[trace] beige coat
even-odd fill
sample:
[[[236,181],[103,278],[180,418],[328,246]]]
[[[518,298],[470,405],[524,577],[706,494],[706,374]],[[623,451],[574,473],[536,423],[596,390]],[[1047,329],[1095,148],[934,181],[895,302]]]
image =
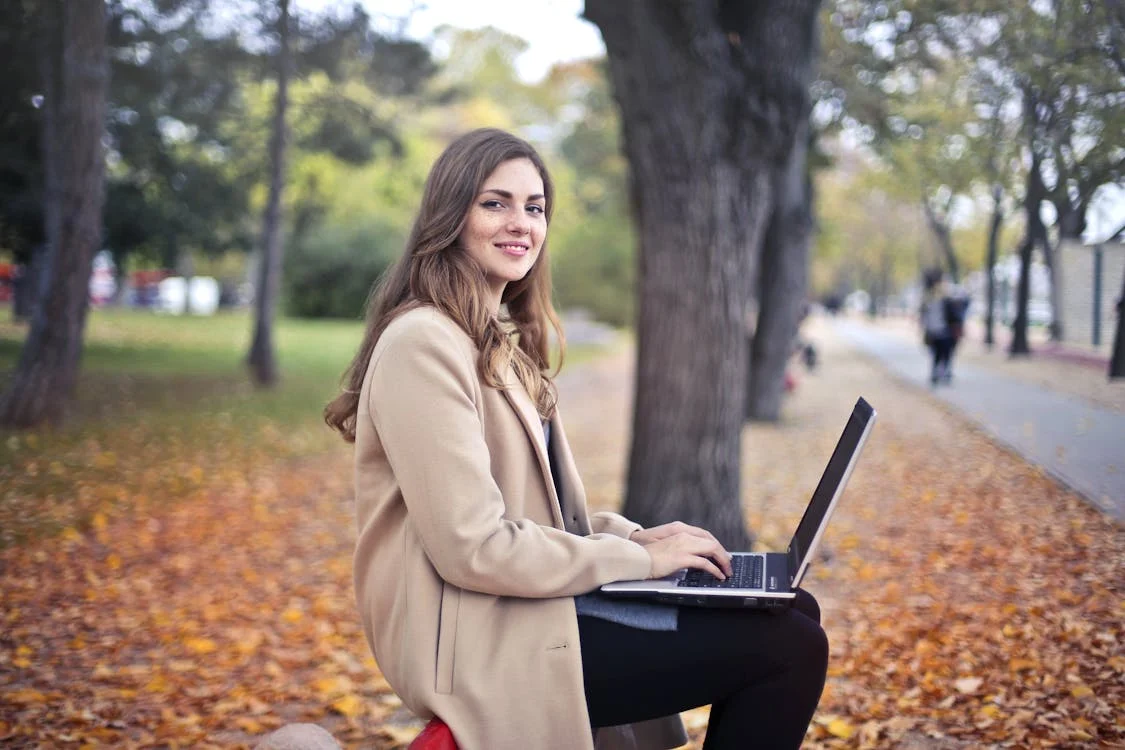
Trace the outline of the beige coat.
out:
[[[551,477],[542,425],[527,392],[510,373],[510,387],[499,391],[480,382],[472,340],[444,315],[429,307],[403,314],[388,326],[375,347],[361,393],[356,430],[356,509],[359,532],[354,567],[357,601],[367,640],[386,679],[408,707],[423,718],[438,714],[451,728],[462,750],[586,750],[594,746],[585,702],[574,596],[613,580],[648,577],[652,560],[642,547],[626,538],[639,526],[612,512],[587,517],[584,492],[558,417],[551,423],[564,496],[559,503]],[[598,748],[671,748],[687,742],[678,716],[598,732]]]

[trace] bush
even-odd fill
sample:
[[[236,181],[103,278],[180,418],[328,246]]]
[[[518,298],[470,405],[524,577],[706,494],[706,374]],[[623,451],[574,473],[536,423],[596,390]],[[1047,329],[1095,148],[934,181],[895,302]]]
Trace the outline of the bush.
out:
[[[339,226],[319,226],[291,247],[286,255],[284,267],[284,294],[286,310],[290,315],[307,318],[357,318],[361,316],[372,285],[402,251],[405,239],[398,229],[383,219],[373,219],[364,223]]]
[[[634,318],[635,281],[634,236],[627,223],[609,218],[594,217],[574,227],[569,227],[552,239],[552,277],[557,307],[561,309],[584,308],[598,321],[619,327],[632,325]]]

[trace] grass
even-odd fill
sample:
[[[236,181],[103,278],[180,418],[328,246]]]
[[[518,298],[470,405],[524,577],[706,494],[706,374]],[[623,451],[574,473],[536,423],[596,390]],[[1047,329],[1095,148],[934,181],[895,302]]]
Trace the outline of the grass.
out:
[[[273,390],[253,387],[244,362],[253,329],[249,313],[228,313],[212,317],[173,317],[133,310],[95,310],[88,321],[80,379],[66,423],[58,427],[0,434],[0,548],[70,529],[83,529],[107,515],[189,498],[200,493],[221,493],[229,483],[266,472],[276,462],[314,459],[328,451],[344,449],[342,441],[321,421],[322,406],[336,394],[340,378],[363,337],[363,322],[280,319],[275,326],[275,345],[282,380]],[[27,327],[7,320],[0,322],[0,387],[4,387],[17,362]],[[601,348],[581,345],[568,349],[567,368],[597,355]]]
[[[63,426],[0,434],[0,547],[88,524],[100,514],[111,514],[129,506],[166,503],[202,492],[222,492],[224,483],[251,474],[271,461],[308,457],[342,445],[321,420],[321,409],[333,393],[362,336],[361,322],[279,320],[274,335],[282,382],[268,390],[254,387],[243,363],[250,339],[251,318],[243,312],[206,318],[158,316],[145,311],[93,311],[88,322],[81,374],[69,415]],[[17,362],[27,327],[6,321],[0,325],[0,384],[5,384]]]

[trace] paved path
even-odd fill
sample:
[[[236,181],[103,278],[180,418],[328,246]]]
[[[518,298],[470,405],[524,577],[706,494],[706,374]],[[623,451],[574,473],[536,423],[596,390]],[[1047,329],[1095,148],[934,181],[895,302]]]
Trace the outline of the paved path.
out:
[[[974,420],[998,439],[1072,488],[1120,522],[1125,523],[1125,415],[1095,406],[1081,399],[963,364],[955,364],[953,385],[934,388],[934,395]],[[855,321],[835,319],[831,324],[836,333],[863,351],[875,357],[896,375],[929,391],[929,354],[921,345]]]

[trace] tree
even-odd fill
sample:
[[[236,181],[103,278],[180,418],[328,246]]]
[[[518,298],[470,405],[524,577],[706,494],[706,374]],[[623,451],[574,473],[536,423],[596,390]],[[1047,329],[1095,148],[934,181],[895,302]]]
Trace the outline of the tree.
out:
[[[106,46],[106,9],[103,0],[46,0],[38,5],[43,34],[40,48],[42,79],[46,254],[42,275],[42,288],[35,305],[30,331],[11,382],[0,400],[0,424],[24,428],[61,419],[72,394],[79,368],[85,322],[88,309],[88,287],[94,254],[99,250],[105,167],[103,145],[108,77]]]
[[[1125,378],[1125,275],[1123,275],[1121,292],[1116,303],[1117,322],[1113,348],[1109,370],[1109,379]]]
[[[346,163],[357,164],[372,159],[379,144],[388,143],[393,155],[402,155],[402,145],[389,117],[379,115],[377,92],[383,92],[385,101],[417,94],[437,69],[426,49],[414,41],[386,38],[370,29],[370,19],[358,4],[346,15],[296,18],[291,15],[289,0],[278,0],[272,24],[278,43],[269,56],[277,82],[270,128],[268,197],[264,211],[260,259],[256,293],[253,338],[247,359],[255,384],[270,387],[279,377],[271,334],[280,291],[284,240],[282,219],[290,132],[290,81],[299,75],[307,79],[319,76],[339,86],[308,85],[295,114],[301,125],[295,145],[307,151],[323,151]],[[295,228],[300,235],[308,230],[322,207],[316,204],[315,187],[305,183],[303,193],[308,203],[297,207]]]
[[[756,294],[758,314],[751,346],[747,415],[751,420],[775,422],[779,419],[785,372],[797,331],[807,305],[809,253],[813,227],[811,178],[808,172],[807,155],[809,138],[807,134],[807,112],[786,165],[780,172],[774,192],[774,206],[762,245]]]
[[[612,0],[587,0],[585,15],[600,28],[607,47],[611,80],[622,118],[623,140],[631,171],[630,193],[639,236],[639,282],[638,347],[633,432],[625,512],[645,525],[679,519],[711,529],[723,543],[738,549],[748,542],[740,500],[740,442],[746,395],[748,348],[746,331],[757,253],[771,212],[774,176],[784,165],[796,139],[802,111],[807,107],[807,71],[813,57],[816,1],[623,3]]]
[[[278,376],[272,333],[280,286],[283,245],[281,219],[281,203],[284,186],[287,131],[288,88],[291,71],[289,0],[278,0],[277,30],[278,44],[275,58],[277,87],[274,112],[269,145],[269,164],[270,168],[269,195],[264,213],[259,270],[256,286],[254,333],[247,361],[256,385],[271,386],[276,383]]]
[[[242,80],[255,60],[238,40],[243,28],[223,15],[230,10],[208,0],[165,0],[158,4],[140,4],[114,0],[110,5],[109,38],[111,74],[108,127],[113,168],[108,176],[105,215],[105,242],[122,274],[134,253],[170,269],[189,266],[193,252],[217,255],[232,249],[247,250],[252,242],[246,217],[252,180],[231,168],[232,122],[246,129]]]
[[[1019,253],[1021,262],[1019,278],[1017,284],[1017,310],[1012,326],[1012,337],[1008,352],[1012,356],[1026,356],[1031,353],[1028,337],[1030,286],[1030,273],[1033,251],[1036,246],[1044,247],[1048,244],[1047,231],[1041,217],[1040,208],[1048,193],[1042,178],[1042,158],[1036,150],[1031,148],[1031,164],[1027,174],[1027,184],[1024,195],[1024,208],[1026,221],[1025,234],[1020,244]],[[1025,108],[1035,108],[1034,96],[1029,92],[1025,92]]]

